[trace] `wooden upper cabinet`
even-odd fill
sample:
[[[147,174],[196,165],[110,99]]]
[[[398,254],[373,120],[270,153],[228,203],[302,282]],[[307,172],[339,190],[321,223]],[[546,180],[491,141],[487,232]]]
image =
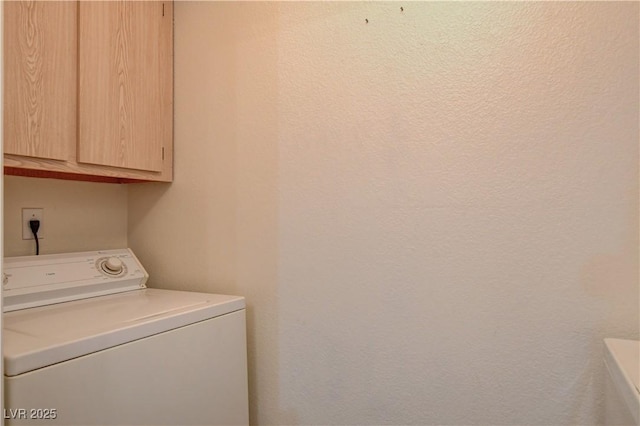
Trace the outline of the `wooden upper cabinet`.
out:
[[[11,1],[4,3],[4,86],[5,95],[4,118],[4,152],[23,156],[63,160],[67,159],[75,145],[76,138],[77,90],[77,5],[73,2]]]
[[[4,156],[5,174],[114,182],[149,181],[172,181],[173,170],[173,3],[169,1],[22,1],[4,1]]]
[[[171,55],[172,31],[171,4],[153,1],[92,1],[79,3],[79,123],[78,162],[160,172],[163,168],[165,150],[171,146],[172,130],[172,115],[171,104],[172,90]]]

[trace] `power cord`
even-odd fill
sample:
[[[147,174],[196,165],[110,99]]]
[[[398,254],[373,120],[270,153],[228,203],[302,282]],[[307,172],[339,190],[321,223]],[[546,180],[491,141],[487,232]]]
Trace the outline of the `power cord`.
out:
[[[39,244],[38,235],[37,235],[40,225],[40,221],[38,220],[30,220],[29,223],[30,228],[34,236],[35,241],[36,245],[36,255],[39,255]]]

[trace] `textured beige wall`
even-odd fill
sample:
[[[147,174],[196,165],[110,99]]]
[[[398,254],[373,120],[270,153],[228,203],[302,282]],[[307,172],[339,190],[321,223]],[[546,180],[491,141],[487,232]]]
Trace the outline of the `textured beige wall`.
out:
[[[129,242],[151,274],[151,286],[244,294],[248,301],[252,422],[263,424],[594,424],[602,421],[602,337],[638,338],[638,10],[638,3],[480,3],[432,2],[386,3],[290,3],[178,2],[175,8],[175,181],[171,186],[138,185],[129,190]]]
[[[44,208],[43,225],[44,238],[40,242],[40,253],[44,254],[127,247],[127,186],[121,185],[5,176],[4,181],[4,250],[5,256],[35,255],[35,244],[33,240],[22,240],[21,216],[23,207]]]

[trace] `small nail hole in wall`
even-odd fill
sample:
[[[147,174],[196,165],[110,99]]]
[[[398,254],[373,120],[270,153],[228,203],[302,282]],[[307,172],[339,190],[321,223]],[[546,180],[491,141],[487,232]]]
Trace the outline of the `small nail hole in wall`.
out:
[[[405,11],[404,10],[403,7],[400,7],[401,12]]]
[[[365,17],[365,21],[368,25],[369,21],[367,18],[366,19]]]

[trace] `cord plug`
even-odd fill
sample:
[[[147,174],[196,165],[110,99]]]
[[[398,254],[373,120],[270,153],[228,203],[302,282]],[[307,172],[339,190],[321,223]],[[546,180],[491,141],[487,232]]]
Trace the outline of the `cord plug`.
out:
[[[34,236],[34,237],[36,244],[36,255],[39,255],[39,242],[37,233],[38,233],[40,226],[40,220],[30,220],[29,223],[30,228]]]
[[[35,236],[39,230],[40,225],[40,221],[38,220],[30,220],[29,223],[30,228],[34,235]]]

